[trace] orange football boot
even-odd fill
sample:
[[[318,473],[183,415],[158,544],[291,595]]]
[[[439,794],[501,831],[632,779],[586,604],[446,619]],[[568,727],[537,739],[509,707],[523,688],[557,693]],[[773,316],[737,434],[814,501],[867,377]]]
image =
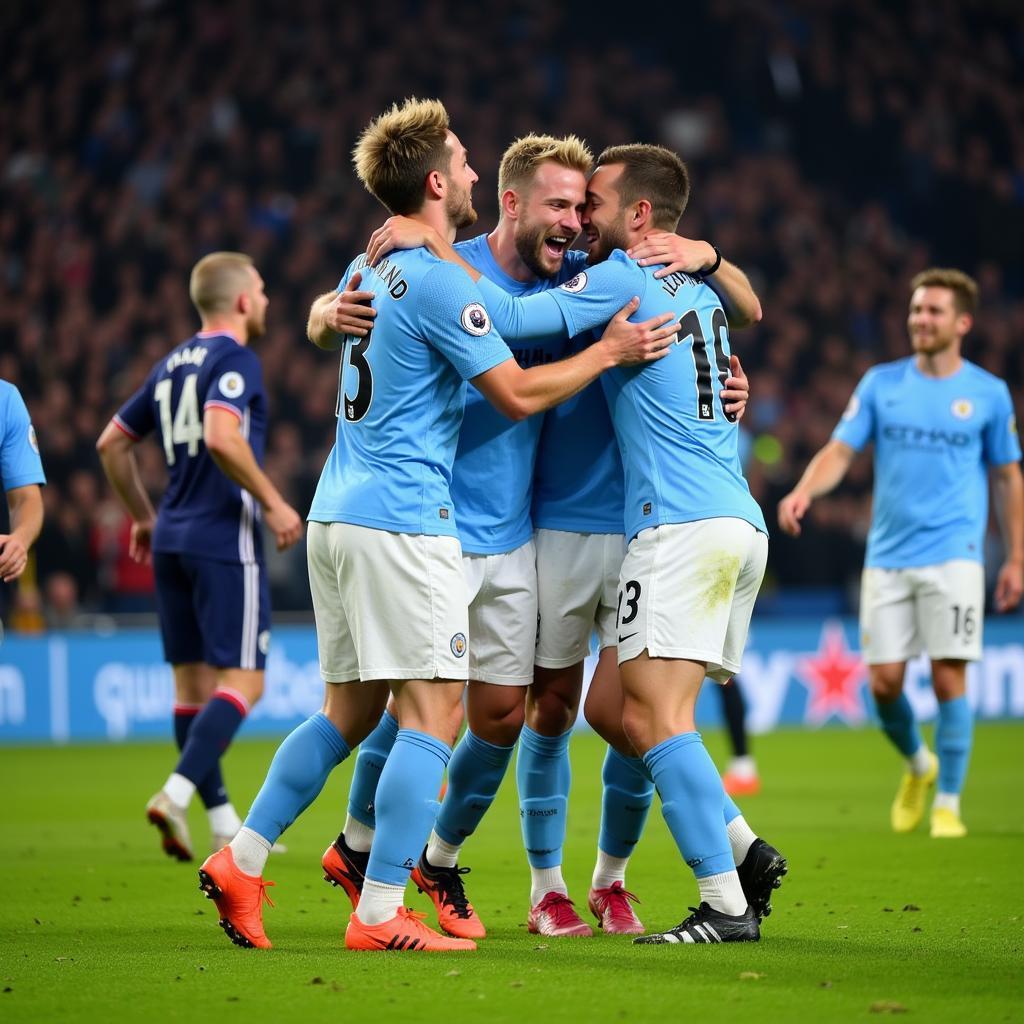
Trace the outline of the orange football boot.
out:
[[[477,949],[476,943],[469,939],[453,938],[440,934],[424,924],[426,915],[401,906],[394,917],[378,925],[365,925],[354,912],[350,918],[345,935],[345,944],[348,949],[368,951],[469,951]]]
[[[259,876],[248,875],[237,867],[230,847],[225,847],[205,860],[199,871],[200,889],[207,898],[214,900],[220,915],[219,924],[234,944],[248,948],[272,948],[264,930],[262,920],[262,903],[273,904],[265,890],[275,882],[266,882]]]
[[[343,833],[326,849],[321,861],[324,872],[324,880],[343,890],[350,900],[353,911],[357,908],[363,885],[369,854],[352,850],[345,841]]]
[[[440,928],[449,935],[465,939],[479,939],[486,937],[486,930],[466,895],[461,876],[469,873],[470,869],[457,866],[450,868],[432,866],[427,862],[425,850],[417,865],[411,872],[411,880],[421,892],[426,893],[432,900],[436,909]]]

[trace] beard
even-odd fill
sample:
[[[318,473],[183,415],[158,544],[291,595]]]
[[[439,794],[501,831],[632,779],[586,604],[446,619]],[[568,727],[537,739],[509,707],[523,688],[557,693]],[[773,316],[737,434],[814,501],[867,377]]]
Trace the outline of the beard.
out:
[[[463,189],[457,189],[453,187],[446,198],[445,205],[445,212],[449,221],[456,230],[471,226],[477,219],[477,213],[473,207],[469,190]]]
[[[545,263],[543,248],[547,232],[544,227],[524,225],[521,229],[517,230],[514,235],[514,242],[517,253],[522,261],[535,277],[542,279],[548,279],[554,277],[561,268],[562,260],[558,260],[558,266],[552,267]]]
[[[266,327],[265,311],[263,313],[251,315],[246,321],[247,340],[252,340],[261,336],[265,333]]]
[[[912,335],[911,340],[912,348],[915,353],[927,356],[934,356],[950,348],[956,340],[956,336],[952,332],[948,333],[936,333],[919,337]]]
[[[616,249],[626,250],[629,244],[623,224],[615,223],[600,229],[598,237],[588,250],[587,264],[592,265],[602,262]]]

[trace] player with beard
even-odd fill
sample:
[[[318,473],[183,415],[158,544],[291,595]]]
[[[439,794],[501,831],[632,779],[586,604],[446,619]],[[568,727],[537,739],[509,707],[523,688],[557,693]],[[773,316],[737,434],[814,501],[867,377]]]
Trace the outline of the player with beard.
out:
[[[779,525],[795,537],[811,502],[839,485],[858,450],[874,442],[875,491],[861,595],[861,632],[872,692],[884,733],[908,763],[890,811],[894,831],[911,832],[921,823],[929,791],[938,783],[929,823],[932,838],[958,838],[967,834],[960,815],[960,798],[972,742],[973,719],[966,692],[966,664],[981,658],[984,605],[983,548],[988,515],[988,480],[991,476],[1005,551],[995,590],[996,611],[1008,611],[1020,603],[1024,570],[1024,490],[1019,463],[1021,457],[1011,396],[1005,383],[961,356],[962,340],[972,327],[978,292],[976,282],[958,270],[934,268],[914,277],[907,324],[914,356],[871,368],[860,382],[830,442],[812,460],[795,488],[778,504]],[[903,691],[906,663],[924,650],[930,659],[938,712],[934,755],[921,738],[912,707]]]
[[[223,784],[220,762],[243,719],[262,693],[270,623],[269,587],[262,552],[258,505],[281,550],[301,538],[302,523],[262,471],[267,414],[260,361],[248,344],[264,332],[267,299],[262,280],[248,255],[217,251],[198,261],[190,277],[190,295],[202,319],[201,330],[162,359],[105,428],[97,445],[106,476],[132,518],[131,555],[138,562],[153,561],[160,626],[166,659],[172,664],[175,686],[174,730],[181,756],[172,774],[146,806],[147,819],[160,830],[164,852],[180,860],[192,860],[186,808],[197,791],[207,807],[215,850],[230,841],[242,825]],[[156,431],[165,454],[170,482],[156,516],[138,475],[133,448],[149,432]]]
[[[452,718],[457,715],[467,675],[468,594],[449,483],[468,379],[511,420],[521,420],[574,394],[610,366],[661,358],[669,331],[650,331],[621,321],[585,354],[523,371],[491,325],[476,288],[462,271],[418,248],[368,268],[365,254],[353,261],[342,280],[363,269],[377,313],[372,331],[363,337],[340,337],[324,325],[324,315],[338,296],[330,292],[315,302],[307,330],[322,348],[341,348],[337,440],[326,463],[309,514],[308,558],[321,670],[326,689],[323,710],[292,732],[281,745],[237,838],[202,865],[201,888],[216,901],[224,929],[238,945],[269,947],[262,923],[263,869],[270,846],[320,791],[330,772],[378,723],[390,694],[394,699],[399,729],[376,792],[377,827],[361,894],[344,936],[347,948],[364,950],[470,950],[474,941],[439,935],[402,907],[405,887],[435,818],[436,794],[451,754]],[[369,191],[393,212],[405,214],[449,240],[476,218],[470,194],[477,177],[440,101],[410,99],[379,116],[363,132],[354,152],[357,173]]]

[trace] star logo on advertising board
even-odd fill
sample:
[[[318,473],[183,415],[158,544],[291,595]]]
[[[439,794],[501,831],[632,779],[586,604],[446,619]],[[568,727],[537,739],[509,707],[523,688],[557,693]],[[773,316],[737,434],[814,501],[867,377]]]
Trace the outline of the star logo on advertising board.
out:
[[[821,724],[836,716],[849,724],[861,724],[866,717],[861,690],[866,681],[866,669],[859,655],[849,650],[842,626],[836,622],[826,622],[822,630],[817,654],[800,659],[796,667],[796,674],[810,693],[804,719],[813,724]]]

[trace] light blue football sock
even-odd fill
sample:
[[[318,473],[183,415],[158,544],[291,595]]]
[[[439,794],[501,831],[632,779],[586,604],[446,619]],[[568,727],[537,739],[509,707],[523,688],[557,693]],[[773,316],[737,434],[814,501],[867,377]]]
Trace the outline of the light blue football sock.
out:
[[[366,879],[404,887],[424,847],[438,810],[437,795],[452,752],[449,746],[433,736],[409,729],[400,729],[379,780],[376,795],[376,830],[366,871]]]
[[[642,758],[626,757],[609,745],[603,764],[602,773],[603,790],[601,823],[598,845],[600,850],[612,857],[629,858],[642,834],[654,795],[655,789]]]
[[[875,702],[877,711],[883,730],[890,740],[906,758],[912,757],[922,745],[922,739],[909,700],[903,692],[894,701],[883,703],[876,698]]]
[[[938,718],[935,735],[936,752],[939,760],[938,793],[960,794],[964,783],[972,744],[973,716],[966,695],[938,704]]]
[[[454,846],[459,846],[472,834],[493,802],[514,752],[515,744],[503,747],[479,738],[468,727],[452,754],[448,774],[448,787],[434,826],[437,837]]]
[[[672,736],[648,751],[643,759],[651,773],[662,801],[662,812],[681,854],[698,879],[735,870],[735,866],[723,816],[724,792],[720,776],[697,731]]]
[[[742,812],[731,798],[727,792],[724,795],[723,815],[725,824],[727,825],[736,818],[741,816]]]
[[[375,829],[375,796],[380,776],[397,736],[399,728],[397,720],[385,709],[378,724],[359,746],[349,792],[348,812],[351,817],[371,829]]]
[[[568,797],[571,781],[571,770],[568,748],[571,730],[555,737],[544,736],[524,725],[521,735],[516,772],[523,839],[530,867],[540,869],[561,866],[565,839]]]
[[[274,756],[265,781],[254,801],[243,824],[273,844],[321,791],[331,771],[350,754],[350,748],[329,718],[319,711],[292,731],[281,744]]]

